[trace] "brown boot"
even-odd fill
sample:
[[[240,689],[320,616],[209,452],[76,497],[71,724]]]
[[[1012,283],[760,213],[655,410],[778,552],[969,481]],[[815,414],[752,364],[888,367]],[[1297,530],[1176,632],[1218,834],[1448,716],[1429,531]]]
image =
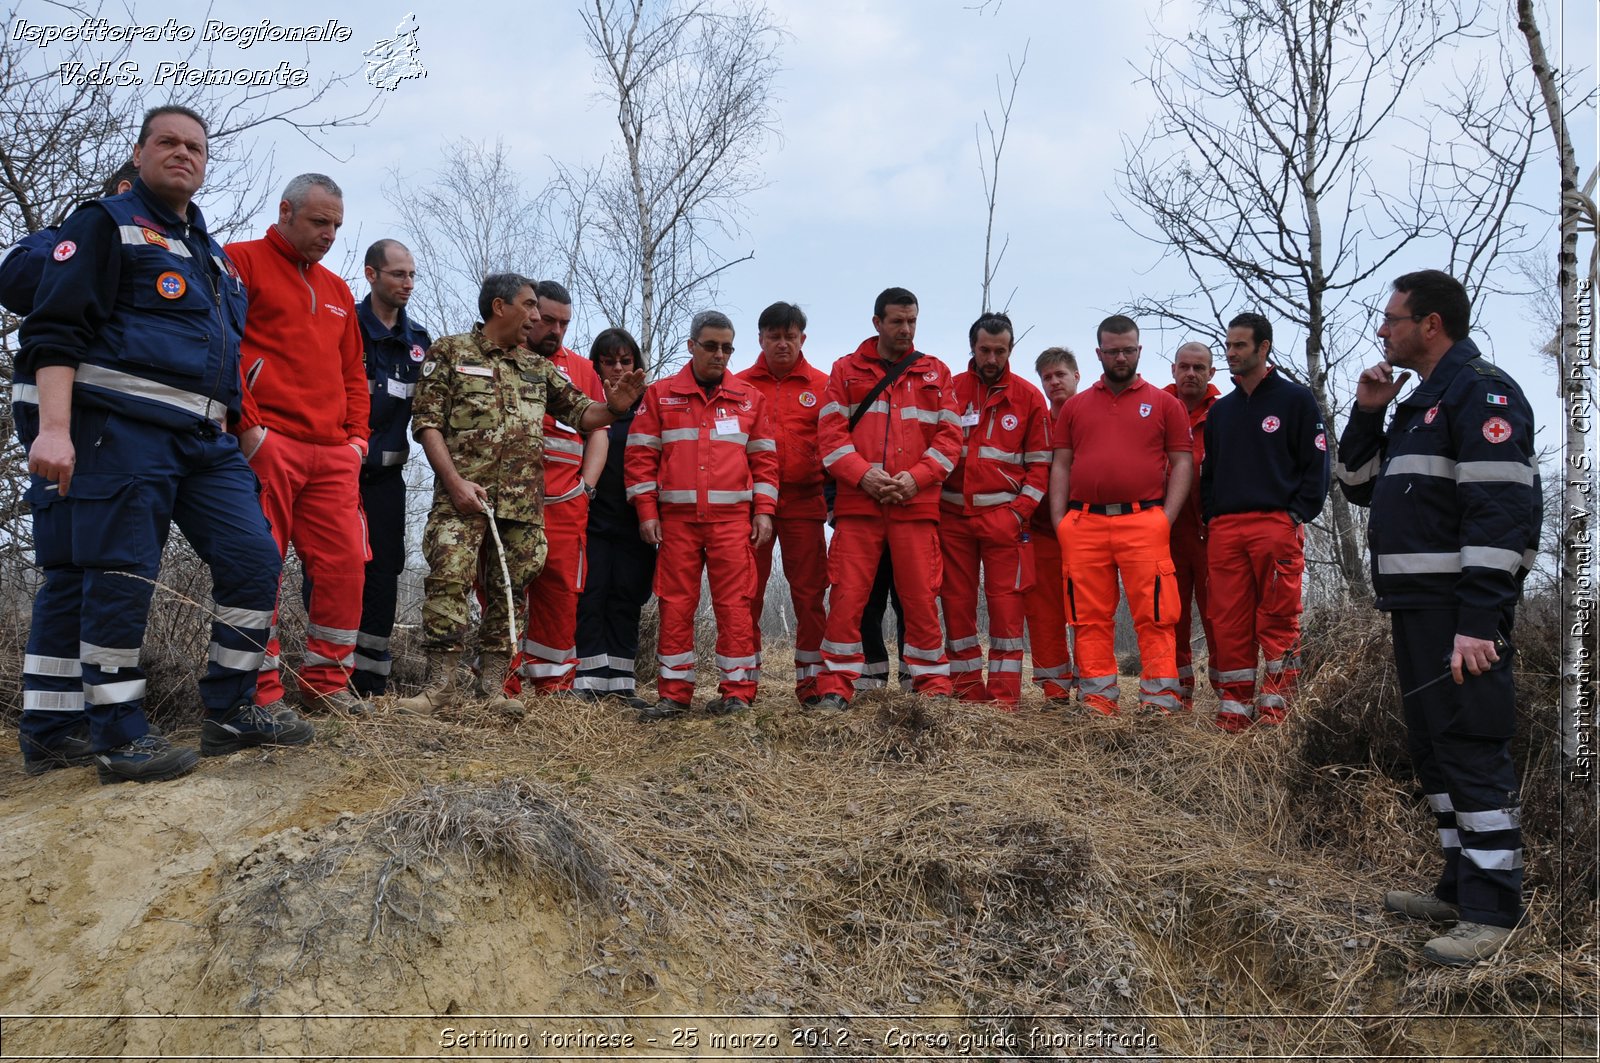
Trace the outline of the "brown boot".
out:
[[[487,700],[487,706],[490,710],[517,718],[524,716],[526,711],[524,703],[505,695],[505,685],[509,669],[509,654],[484,652],[480,656],[480,691]]]
[[[427,650],[426,655],[426,679],[423,691],[414,697],[400,699],[396,704],[398,711],[407,715],[429,716],[434,715],[440,710],[455,705],[461,693],[457,680],[457,673],[461,655],[460,650]]]

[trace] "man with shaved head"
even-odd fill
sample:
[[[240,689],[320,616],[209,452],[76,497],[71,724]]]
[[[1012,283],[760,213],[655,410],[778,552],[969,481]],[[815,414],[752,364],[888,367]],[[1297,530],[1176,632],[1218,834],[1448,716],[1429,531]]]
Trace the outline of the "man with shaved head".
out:
[[[1195,687],[1192,638],[1193,606],[1197,606],[1209,654],[1214,652],[1215,642],[1207,606],[1206,555],[1198,492],[1192,492],[1172,525],[1170,546],[1177,584],[1180,607],[1175,640],[1181,700],[1185,711],[1191,707]],[[1196,340],[1179,346],[1172,364],[1173,383],[1164,388],[1184,402],[1193,435],[1193,461],[1195,470],[1200,469],[1204,454],[1204,428],[1209,410],[1221,393],[1211,382],[1215,371],[1211,349]],[[1215,684],[1214,668],[1209,675]]]

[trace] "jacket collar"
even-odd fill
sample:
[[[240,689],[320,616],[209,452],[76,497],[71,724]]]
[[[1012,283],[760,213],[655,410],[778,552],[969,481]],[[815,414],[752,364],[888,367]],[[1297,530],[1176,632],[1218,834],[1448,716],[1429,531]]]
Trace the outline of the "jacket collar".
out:
[[[358,320],[363,326],[368,335],[379,338],[389,335],[396,338],[409,341],[413,328],[402,306],[392,330],[377,318],[372,308],[371,294],[370,293],[357,304]]]
[[[676,394],[691,394],[699,396],[707,401],[713,401],[717,395],[726,393],[731,394],[738,389],[736,380],[731,372],[725,371],[721,380],[708,397],[702,386],[693,374],[692,363],[686,363],[678,372],[666,380],[667,389]]]
[[[1142,375],[1136,373],[1132,381],[1118,393],[1112,393],[1105,381],[1104,375],[1095,381],[1092,387],[1115,395],[1126,394],[1148,386]]]
[[[283,257],[297,266],[308,268],[314,265],[304,259],[279,231],[275,223],[268,227],[265,238],[268,244]]]
[[[1185,402],[1185,410],[1191,421],[1191,427],[1205,418],[1210,408],[1221,395],[1220,390],[1212,383],[1208,383],[1206,393],[1201,403],[1194,410],[1189,410]],[[1181,403],[1185,401],[1178,393],[1176,382],[1164,386],[1162,390],[1177,397]]]
[[[186,217],[180,217],[143,182],[142,178],[136,177],[130,193],[138,198],[139,202],[158,220],[167,225],[181,226],[186,224],[203,232],[207,232],[203,215],[198,206],[192,201],[187,206]]]
[[[876,335],[863,341],[852,355],[868,364],[877,366],[885,370],[893,363],[885,362],[878,354],[879,339]],[[915,371],[914,367],[931,356],[914,348],[913,353],[918,357],[908,367],[908,371]]]
[[[778,377],[772,370],[766,358],[764,351],[758,357],[753,369],[756,374],[774,380],[788,379],[792,377],[804,377],[812,368],[802,352],[794,365],[784,377]]]
[[[1437,402],[1458,372],[1474,359],[1481,357],[1481,353],[1469,338],[1455,342],[1437,364],[1432,373],[1399,405],[1412,406],[1430,406]]]

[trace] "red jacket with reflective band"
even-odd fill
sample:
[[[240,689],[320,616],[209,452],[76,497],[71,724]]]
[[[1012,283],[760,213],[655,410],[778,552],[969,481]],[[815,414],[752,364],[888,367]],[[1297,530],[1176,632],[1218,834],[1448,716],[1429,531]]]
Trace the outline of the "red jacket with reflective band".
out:
[[[543,423],[544,445],[544,476],[546,504],[561,502],[577,496],[584,448],[584,436],[547,413]],[[597,373],[588,359],[579,356],[563,346],[549,359],[563,375],[580,391],[597,402],[605,402],[603,386]]]
[[[251,423],[248,406],[235,431],[239,432],[260,423],[302,442],[327,445],[358,441],[364,453],[369,432],[370,401],[355,302],[345,281],[318,263],[306,263],[274,226],[263,239],[229,244],[226,250],[247,290],[249,304],[241,352],[241,370],[260,419]]]
[[[779,494],[777,516],[784,519],[826,519],[827,511],[823,490],[825,480],[818,443],[818,419],[829,376],[808,363],[803,355],[783,378],[774,377],[763,354],[754,365],[736,376],[756,388],[765,398],[776,441],[779,466]]]
[[[995,386],[989,388],[972,369],[953,379],[963,442],[956,468],[940,489],[941,511],[947,515],[981,513],[1000,506],[1010,507],[1024,524],[1044,499],[1052,457],[1047,431],[1048,404],[1040,390],[1007,369]]]
[[[1204,455],[1204,428],[1209,411],[1221,394],[1214,384],[1208,384],[1206,394],[1200,405],[1194,410],[1187,409],[1193,441],[1194,480],[1188,497],[1173,523],[1174,540],[1182,533],[1198,537],[1201,521],[1201,501],[1199,487],[1199,475]],[[1165,386],[1163,390],[1177,397],[1181,404],[1184,400],[1177,395],[1176,383]]]
[[[834,513],[839,516],[879,516],[895,519],[938,520],[938,487],[953,470],[962,445],[951,370],[940,359],[924,354],[876,398],[853,432],[848,429],[850,415],[889,367],[878,356],[878,337],[871,337],[832,366],[817,430],[823,466],[838,484]],[[920,490],[908,504],[881,505],[858,487],[868,470],[876,466],[891,476],[909,470]]]
[[[635,507],[641,522],[667,517],[704,522],[748,520],[752,514],[774,515],[778,498],[778,458],[765,400],[753,386],[727,374],[708,397],[686,365],[679,373],[649,386],[631,426],[624,455],[625,494]]]

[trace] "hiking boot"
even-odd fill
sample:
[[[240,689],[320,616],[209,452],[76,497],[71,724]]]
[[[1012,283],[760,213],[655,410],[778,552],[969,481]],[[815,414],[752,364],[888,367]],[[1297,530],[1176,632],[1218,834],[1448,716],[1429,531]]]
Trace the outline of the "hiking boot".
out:
[[[1101,695],[1089,694],[1082,697],[1083,704],[1099,716],[1114,717],[1120,714],[1120,706],[1118,701]]]
[[[487,700],[487,708],[493,711],[520,718],[526,714],[526,707],[522,701],[508,697],[505,693],[505,685],[508,677],[510,662],[509,653],[485,653],[480,656],[480,691]]]
[[[126,782],[153,782],[176,778],[192,771],[198,763],[199,757],[193,748],[175,746],[163,735],[150,733],[119,747],[94,755],[99,781],[102,785]]]
[[[1513,933],[1512,928],[1462,921],[1445,934],[1427,942],[1423,950],[1424,956],[1435,963],[1451,966],[1467,965],[1493,957],[1506,945]]]
[[[452,707],[461,693],[457,683],[457,673],[461,656],[461,650],[428,650],[426,654],[427,671],[424,689],[416,696],[399,700],[395,707],[403,714],[421,716],[432,716],[442,709]]]
[[[371,701],[360,698],[347,688],[342,687],[328,692],[318,692],[305,689],[300,690],[300,699],[301,711],[308,715],[340,715],[361,716],[371,714],[375,708]]]
[[[1457,922],[1460,918],[1459,908],[1456,904],[1440,900],[1432,892],[1422,893],[1399,890],[1386,892],[1383,905],[1387,911],[1436,924],[1447,925]]]
[[[1045,712],[1066,711],[1070,710],[1073,703],[1070,696],[1055,696],[1046,698],[1041,710]]]
[[[642,721],[649,721],[667,719],[683,715],[691,709],[689,704],[663,698],[654,704],[638,711]]]
[[[808,707],[816,710],[841,712],[849,710],[849,702],[841,696],[836,694],[825,694],[816,698]]]
[[[739,697],[728,697],[715,700],[706,706],[706,711],[709,715],[716,716],[730,715],[747,711],[750,707],[749,702]]]
[[[94,762],[94,756],[91,751],[88,724],[84,722],[55,739],[50,746],[42,746],[27,736],[19,735],[19,746],[23,755],[25,772],[30,776],[38,776],[55,769],[84,766]],[[158,733],[152,728],[152,733]]]
[[[246,701],[220,717],[209,717],[203,720],[200,751],[203,756],[219,756],[258,746],[290,746],[310,743],[315,737],[314,726],[287,707],[259,706]]]
[[[651,708],[651,703],[640,697],[635,694],[629,694],[623,699],[627,708],[642,711]]]
[[[802,709],[809,710],[817,708],[822,700],[820,695],[811,695],[800,699],[800,705]]]

